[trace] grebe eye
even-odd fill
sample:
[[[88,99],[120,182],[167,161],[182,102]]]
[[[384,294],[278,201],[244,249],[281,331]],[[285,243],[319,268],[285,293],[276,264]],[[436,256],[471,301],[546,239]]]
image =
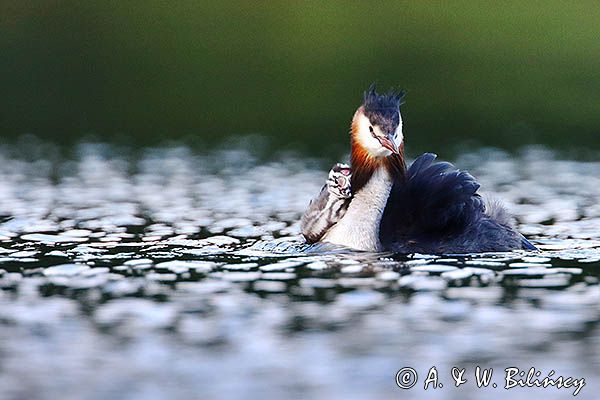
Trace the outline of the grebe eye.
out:
[[[376,135],[374,131],[373,126],[369,126],[369,130],[373,137],[374,137],[375,139]]]

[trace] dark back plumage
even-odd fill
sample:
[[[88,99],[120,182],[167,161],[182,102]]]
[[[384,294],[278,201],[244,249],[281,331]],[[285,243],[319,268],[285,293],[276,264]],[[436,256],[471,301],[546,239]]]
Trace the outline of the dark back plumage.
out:
[[[425,153],[416,159],[408,169],[404,179],[396,180],[391,192],[383,217],[382,234],[405,234],[410,233],[437,234],[447,234],[453,231],[460,231],[473,222],[473,218],[478,218],[483,215],[485,208],[482,198],[476,193],[480,186],[470,174],[455,169],[452,164],[445,162],[434,163],[437,156],[431,153]]]
[[[482,198],[477,192],[480,186],[472,176],[466,172],[455,169],[453,165],[445,162],[434,162],[437,155],[426,153],[417,158],[409,168],[403,178],[396,179],[386,206],[380,227],[380,239],[385,249],[403,253],[462,253],[500,251],[507,251],[517,249],[535,249],[535,247],[503,220],[495,218],[493,214],[486,213],[486,207]]]

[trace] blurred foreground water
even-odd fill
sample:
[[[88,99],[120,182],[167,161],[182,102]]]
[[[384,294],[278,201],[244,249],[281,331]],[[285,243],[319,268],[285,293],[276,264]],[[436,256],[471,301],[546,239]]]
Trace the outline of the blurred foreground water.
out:
[[[410,398],[485,399],[542,397],[547,399],[572,398],[573,389],[503,389],[504,367],[537,368],[544,378],[553,369],[557,375],[585,378],[586,384],[577,398],[596,399],[600,383],[600,163],[558,160],[551,152],[534,148],[512,155],[486,149],[457,157],[455,163],[478,177],[485,191],[504,201],[517,220],[520,228],[543,252],[474,255],[469,257],[397,256],[390,254],[272,252],[268,249],[301,248],[297,222],[309,199],[322,187],[329,165],[284,154],[262,162],[243,150],[214,151],[200,156],[183,147],[149,149],[130,153],[92,144],[80,146],[74,156],[65,158],[16,155],[9,148],[0,150],[0,399],[314,398],[319,399]],[[406,365],[417,369],[421,381],[407,392],[397,388],[394,378],[397,371]],[[498,388],[477,389],[472,374],[476,365],[493,369]],[[423,390],[423,378],[431,366],[437,366],[444,388]],[[455,389],[449,373],[453,366],[467,368],[468,383]]]

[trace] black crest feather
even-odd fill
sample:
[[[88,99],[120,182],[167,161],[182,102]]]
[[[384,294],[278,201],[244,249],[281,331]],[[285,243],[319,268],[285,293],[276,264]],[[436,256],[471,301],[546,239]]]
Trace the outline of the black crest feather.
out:
[[[372,83],[368,90],[364,92],[363,101],[363,105],[366,112],[375,112],[388,110],[390,109],[397,110],[403,102],[406,91],[402,90],[392,90],[385,94],[378,94],[376,90],[376,84]]]
[[[372,84],[364,94],[363,101],[363,108],[365,114],[373,124],[377,125],[385,132],[389,134],[394,132],[398,126],[400,118],[399,108],[405,95],[405,90],[391,91],[386,94],[379,94],[377,93],[375,84]]]

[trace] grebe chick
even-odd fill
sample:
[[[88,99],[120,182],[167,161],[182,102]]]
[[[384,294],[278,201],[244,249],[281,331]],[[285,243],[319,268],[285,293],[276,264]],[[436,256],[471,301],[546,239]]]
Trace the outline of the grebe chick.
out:
[[[456,170],[450,163],[434,162],[436,156],[428,153],[421,156],[407,169],[404,159],[404,143],[400,106],[404,95],[403,91],[381,95],[372,86],[364,95],[363,102],[354,115],[351,127],[351,183],[353,196],[342,216],[334,224],[323,223],[327,228],[320,241],[365,251],[393,251],[401,253],[464,253],[506,251],[520,249],[535,249],[535,247],[513,228],[505,210],[500,205],[487,206],[477,191],[480,186],[469,173]],[[327,213],[321,208],[321,214]]]
[[[318,196],[310,202],[309,206],[301,219],[301,231],[303,235],[308,243],[317,243],[331,227],[344,216],[352,195],[351,186],[351,169],[349,165],[338,163],[330,170],[326,184],[322,188]]]

